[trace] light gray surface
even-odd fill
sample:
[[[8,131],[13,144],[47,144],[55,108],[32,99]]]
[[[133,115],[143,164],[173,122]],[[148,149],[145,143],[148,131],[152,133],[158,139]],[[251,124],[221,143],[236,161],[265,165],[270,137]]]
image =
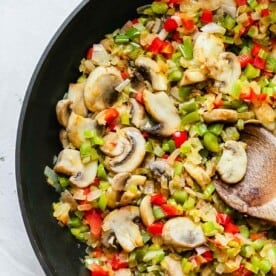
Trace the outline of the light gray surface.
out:
[[[40,276],[45,275],[42,270],[34,254],[27,236],[20,213],[16,190],[14,158],[17,125],[21,107],[27,86],[32,74],[39,59],[48,43],[55,32],[64,20],[82,0],[0,0],[0,83],[0,223],[0,275],[7,276]]]

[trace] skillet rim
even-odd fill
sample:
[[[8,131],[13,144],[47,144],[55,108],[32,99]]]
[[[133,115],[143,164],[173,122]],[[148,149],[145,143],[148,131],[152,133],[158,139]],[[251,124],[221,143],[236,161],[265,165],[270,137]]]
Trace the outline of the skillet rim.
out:
[[[25,120],[26,113],[29,103],[33,88],[37,80],[37,77],[43,66],[47,60],[47,58],[52,49],[62,34],[70,24],[73,19],[77,16],[80,11],[86,7],[90,0],[83,0],[76,7],[67,17],[60,26],[54,34],[43,52],[33,72],[26,91],[20,113],[16,137],[15,160],[15,167],[16,181],[17,195],[19,202],[20,210],[24,225],[30,242],[33,250],[44,272],[48,275],[55,275],[54,269],[51,264],[48,258],[42,253],[43,249],[38,242],[38,233],[33,229],[31,219],[28,213],[27,209],[28,202],[24,198],[24,194],[22,188],[21,159],[21,152],[22,136],[24,128],[23,128]]]

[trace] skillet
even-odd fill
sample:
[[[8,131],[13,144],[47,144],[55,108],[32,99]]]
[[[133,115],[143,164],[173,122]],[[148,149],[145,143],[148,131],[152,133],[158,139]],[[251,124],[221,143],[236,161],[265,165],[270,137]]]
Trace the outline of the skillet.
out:
[[[123,25],[127,20],[135,17],[136,8],[150,2],[145,0],[106,0],[94,1],[84,0],[65,21],[54,36],[44,52],[37,66],[27,89],[18,126],[16,149],[16,174],[18,195],[23,218],[28,235],[34,250],[47,276],[54,276],[89,275],[80,260],[84,253],[84,246],[78,243],[69,232],[59,226],[53,217],[51,203],[58,200],[58,194],[53,193],[52,188],[47,185],[43,173],[46,164],[52,164],[52,158],[61,148],[58,138],[59,127],[55,117],[55,104],[66,92],[68,83],[76,79],[79,74],[78,70],[79,62],[89,47],[94,43],[99,41],[106,34]]]

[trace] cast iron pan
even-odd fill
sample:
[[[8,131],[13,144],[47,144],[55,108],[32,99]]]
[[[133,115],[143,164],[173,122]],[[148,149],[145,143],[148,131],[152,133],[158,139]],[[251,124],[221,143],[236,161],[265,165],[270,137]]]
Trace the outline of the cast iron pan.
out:
[[[137,7],[150,2],[145,0],[86,0],[81,3],[60,28],[46,49],[39,62],[28,87],[22,109],[18,129],[16,151],[16,172],[18,196],[25,225],[34,250],[44,270],[47,275],[65,276],[89,275],[80,262],[80,258],[85,255],[84,251],[85,247],[77,242],[66,229],[60,228],[52,215],[51,203],[58,200],[58,195],[46,183],[43,173],[45,165],[52,165],[53,156],[62,150],[58,140],[58,132],[59,128],[55,116],[55,106],[57,101],[62,98],[67,89],[70,82],[75,82],[79,74],[78,69],[79,63],[88,48],[94,43],[103,38],[104,34],[109,33],[121,26],[128,20],[135,17]]]

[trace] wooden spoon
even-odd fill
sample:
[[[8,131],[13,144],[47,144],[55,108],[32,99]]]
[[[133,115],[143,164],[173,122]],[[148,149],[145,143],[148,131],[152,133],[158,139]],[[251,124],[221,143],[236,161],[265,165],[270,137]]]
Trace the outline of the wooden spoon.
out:
[[[229,205],[240,212],[276,223],[276,137],[264,128],[250,125],[246,127],[241,136],[241,140],[247,144],[247,149],[246,149],[248,161],[247,172],[243,180],[236,184],[227,185],[221,180],[215,180],[216,190],[222,199]]]

